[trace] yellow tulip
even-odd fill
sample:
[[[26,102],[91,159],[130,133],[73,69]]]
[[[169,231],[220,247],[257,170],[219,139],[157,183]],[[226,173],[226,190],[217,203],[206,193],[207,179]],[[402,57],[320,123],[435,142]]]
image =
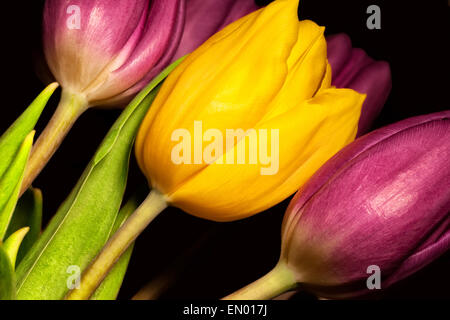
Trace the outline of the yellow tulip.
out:
[[[259,10],[237,21],[212,37],[189,56],[167,79],[150,109],[139,131],[136,144],[136,157],[151,186],[162,194],[168,203],[196,216],[217,221],[228,221],[243,218],[262,211],[280,202],[298,190],[324,162],[355,138],[360,111],[365,96],[352,90],[331,88],[331,70],[327,61],[326,42],[323,33],[325,29],[310,21],[298,21],[297,12],[298,0],[277,0],[264,9]],[[179,141],[174,141],[173,132],[182,127],[191,133],[189,145],[193,151],[202,139],[194,123],[201,121],[202,133],[218,129],[224,138],[228,129],[253,129],[258,133],[266,131],[268,136],[276,128],[279,133],[279,168],[275,174],[261,174],[261,168],[268,168],[260,162],[239,164],[226,162],[226,156],[237,155],[239,148],[245,149],[247,158],[251,151],[249,134],[229,148],[224,145],[223,151],[216,154],[213,162],[194,161],[192,153],[190,162],[174,163],[172,153]],[[203,153],[210,142],[203,134]]]
[[[331,69],[328,63],[324,29],[311,21],[297,21],[298,0],[276,0],[266,7],[241,18],[213,36],[184,60],[166,79],[143,122],[137,136],[135,152],[139,164],[153,190],[147,198],[108,242],[103,250],[81,278],[81,289],[70,292],[68,299],[81,299],[89,297],[107,271],[147,225],[168,205],[176,206],[196,216],[217,221],[230,221],[250,216],[278,203],[297,191],[322,164],[355,138],[361,107],[366,96],[349,89],[337,89],[331,86]]]

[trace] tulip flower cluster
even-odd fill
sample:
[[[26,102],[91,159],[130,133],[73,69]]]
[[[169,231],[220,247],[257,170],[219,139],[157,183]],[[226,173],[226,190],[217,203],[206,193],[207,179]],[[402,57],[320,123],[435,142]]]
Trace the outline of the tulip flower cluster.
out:
[[[160,212],[170,204],[202,218],[219,221],[232,221],[258,213],[280,202],[292,194],[327,160],[355,138],[361,107],[366,96],[349,89],[338,89],[331,87],[331,69],[327,61],[326,41],[323,33],[324,29],[311,21],[298,21],[296,0],[274,1],[264,9],[256,11],[233,23],[214,35],[184,60],[167,78],[141,125],[136,142],[136,157],[152,188],[152,192],[140,207],[119,230],[85,275],[84,282],[89,284],[100,270],[107,270],[117,257]],[[205,131],[211,133],[216,142],[230,130],[246,131],[224,147],[213,146],[208,162],[191,160],[189,156],[183,161],[174,161],[174,133],[181,129],[195,137],[198,120]],[[279,151],[276,174],[262,175],[265,163],[261,161],[245,162],[252,150],[262,148]],[[83,289],[73,292],[72,298],[82,298],[93,290],[86,285]],[[268,142],[256,134],[262,132],[280,135],[278,140]],[[180,143],[186,147],[181,152],[185,155],[191,147],[199,148],[192,139]],[[236,164],[233,160],[240,151],[244,161]],[[275,49],[264,51],[268,40]],[[259,68],[266,61],[272,62],[266,68]],[[258,32],[263,25],[265,33]]]
[[[103,0],[64,1],[56,0],[47,0],[44,7],[43,42],[46,60],[50,71],[63,89],[60,103],[53,117],[36,143],[27,167],[22,192],[30,185],[52,156],[79,116],[90,107],[120,107],[127,103],[170,63],[193,50],[217,30],[257,8],[253,0],[226,0],[218,7],[213,0],[202,1],[192,0],[119,0],[115,1]]]
[[[231,222],[257,214],[296,194],[287,209],[282,226],[282,246],[279,264],[265,276],[224,299],[269,299],[290,290],[306,290],[324,298],[347,298],[368,293],[367,270],[374,268],[381,271],[380,285],[385,288],[419,270],[450,249],[450,111],[408,119],[371,132],[371,126],[387,99],[392,86],[390,65],[386,62],[373,60],[361,49],[352,47],[351,39],[344,33],[325,37],[325,28],[309,20],[298,20],[299,0],[276,0],[261,9],[253,0],[46,0],[43,18],[43,44],[47,64],[57,83],[50,84],[0,139],[0,299],[114,299],[119,291],[136,238],[169,205],[200,218],[220,222]],[[128,104],[105,137],[77,184],[41,233],[42,195],[39,190],[29,188],[79,116],[90,107],[121,107]],[[131,151],[134,147],[137,162],[150,187],[147,197],[136,196],[123,205]],[[62,90],[60,102],[52,118],[32,149],[34,127],[47,101],[60,84]],[[73,271],[82,277],[66,278]]]

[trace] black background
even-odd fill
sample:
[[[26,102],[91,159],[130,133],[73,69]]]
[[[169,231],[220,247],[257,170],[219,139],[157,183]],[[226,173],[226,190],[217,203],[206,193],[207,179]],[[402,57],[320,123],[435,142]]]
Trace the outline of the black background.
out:
[[[288,200],[254,217],[231,223],[215,223],[195,218],[173,208],[168,209],[156,219],[138,239],[119,298],[128,299],[143,285],[174,264],[181,268],[179,275],[162,297],[166,299],[179,298],[219,298],[262,276],[274,266],[279,256],[281,220]],[[326,34],[345,32],[351,36],[354,47],[363,47],[370,56],[391,63],[393,87],[390,97],[374,127],[379,127],[408,117],[448,109],[448,25],[449,9],[447,1],[348,1],[302,0],[299,9],[301,19],[311,19],[326,27]],[[40,53],[42,8],[44,0],[2,2],[0,25],[2,48],[2,78],[0,131],[4,131],[21,113],[45,86],[36,75],[36,60]],[[44,224],[48,221],[75,184],[93,154],[120,111],[90,109],[80,118],[56,154],[33,185],[42,189],[44,197]],[[448,253],[418,273],[370,298],[450,298],[450,256]],[[366,7],[374,3],[381,7],[382,30],[367,30],[366,25]],[[59,91],[50,101],[37,126],[37,132],[41,132],[56,107],[59,96]],[[146,183],[132,158],[128,193],[138,186]],[[314,299],[307,294],[299,294],[293,299]],[[184,259],[176,259],[190,248],[192,252]]]

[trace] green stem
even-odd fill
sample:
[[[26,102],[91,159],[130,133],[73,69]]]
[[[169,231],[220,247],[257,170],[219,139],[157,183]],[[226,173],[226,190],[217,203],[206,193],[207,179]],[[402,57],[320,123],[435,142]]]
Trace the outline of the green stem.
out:
[[[224,300],[266,300],[271,299],[283,293],[296,287],[296,281],[292,272],[287,267],[283,261],[280,261],[274,269],[261,278],[241,289],[221,299]]]
[[[67,294],[66,300],[84,300],[90,297],[106,276],[115,263],[126,250],[129,246],[157,215],[165,209],[167,205],[164,195],[153,189],[144,201],[108,241],[102,250],[88,268],[84,272],[82,276],[79,289],[74,289]]]
[[[56,151],[75,122],[79,117],[88,107],[88,103],[84,96],[63,90],[60,102],[56,110],[51,119],[33,147],[25,172],[24,178],[22,183],[20,195],[27,189],[42,170]]]

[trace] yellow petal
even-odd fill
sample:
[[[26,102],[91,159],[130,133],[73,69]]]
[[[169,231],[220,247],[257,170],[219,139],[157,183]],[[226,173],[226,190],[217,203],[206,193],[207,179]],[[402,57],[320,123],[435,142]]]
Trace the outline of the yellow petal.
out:
[[[279,153],[278,172],[273,175],[261,175],[261,169],[269,167],[260,163],[250,164],[226,164],[225,155],[215,162],[202,170],[188,180],[174,192],[169,195],[170,203],[194,215],[208,219],[219,221],[230,221],[246,217],[264,210],[282,201],[302,186],[318,168],[343,147],[355,138],[361,107],[365,96],[349,89],[325,89],[315,97],[302,103],[288,112],[258,125],[255,129],[266,129],[269,137],[271,129],[279,129]],[[236,152],[247,139],[242,139],[235,147],[226,153]],[[249,152],[248,142],[244,149]],[[220,160],[224,164],[217,164]],[[269,151],[272,146],[269,142]]]
[[[325,38],[323,34],[325,28],[321,27],[309,20],[299,22],[299,29],[298,38],[287,61],[288,69],[288,74],[282,88],[274,99],[269,107],[270,111],[265,115],[264,119],[269,119],[284,113],[298,105],[302,101],[311,98],[319,89],[324,82],[324,78],[326,74],[327,62],[327,50]]]

